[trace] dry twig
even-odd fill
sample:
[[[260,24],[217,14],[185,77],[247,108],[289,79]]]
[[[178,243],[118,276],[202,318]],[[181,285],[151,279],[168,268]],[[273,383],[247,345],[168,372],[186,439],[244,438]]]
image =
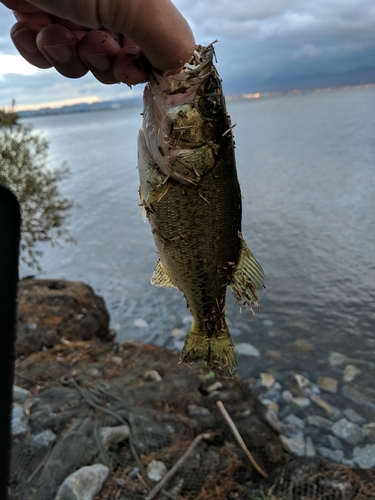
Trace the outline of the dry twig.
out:
[[[217,401],[217,405],[220,411],[230,427],[232,432],[234,435],[238,443],[241,447],[245,453],[249,460],[253,466],[263,477],[267,477],[267,474],[263,470],[257,463],[244,442],[236,426],[226,410],[223,403],[221,401]]]
[[[160,490],[164,488],[169,481],[175,474],[198,444],[202,439],[207,439],[212,435],[208,433],[202,433],[195,437],[193,441],[176,463],[172,467],[163,478],[151,491],[144,500],[153,500]]]

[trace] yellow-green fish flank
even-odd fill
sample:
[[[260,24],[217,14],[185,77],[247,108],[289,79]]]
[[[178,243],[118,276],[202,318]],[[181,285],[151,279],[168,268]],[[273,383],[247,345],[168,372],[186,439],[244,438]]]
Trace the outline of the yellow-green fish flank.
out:
[[[140,191],[143,209],[150,223],[160,258],[152,278],[152,283],[160,286],[175,287],[183,292],[193,317],[193,322],[182,352],[184,362],[205,361],[212,370],[221,375],[231,375],[235,367],[235,355],[228,327],[225,320],[225,298],[227,286],[230,286],[239,304],[258,307],[258,300],[265,287],[263,270],[251,253],[241,235],[241,194],[236,171],[233,139],[230,119],[226,111],[220,80],[212,61],[214,48],[198,46],[192,59],[181,74],[164,78],[155,71],[151,73],[144,97],[144,122],[139,134],[139,159],[138,166],[141,184]]]

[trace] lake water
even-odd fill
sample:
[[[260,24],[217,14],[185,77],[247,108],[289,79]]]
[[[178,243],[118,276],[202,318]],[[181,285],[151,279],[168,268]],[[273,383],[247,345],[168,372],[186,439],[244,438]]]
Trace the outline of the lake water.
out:
[[[251,343],[261,352],[261,358],[240,358],[240,373],[247,376],[269,369],[329,372],[328,357],[332,351],[343,353],[363,364],[362,384],[374,384],[375,316],[375,88],[364,88],[233,101],[228,102],[228,109],[236,126],[235,133],[238,172],[243,196],[243,235],[266,272],[268,289],[261,303],[262,315],[254,317],[247,311],[240,312],[233,298],[228,294],[227,312],[234,343]],[[117,332],[119,341],[132,339],[180,349],[182,340],[174,329],[187,331],[190,320],[182,294],[175,290],[152,287],[149,282],[157,258],[149,225],[142,222],[138,196],[137,149],[137,132],[141,124],[141,109],[134,108],[101,112],[32,118],[33,125],[50,141],[50,156],[53,166],[66,161],[72,173],[61,185],[61,192],[81,205],[73,210],[69,226],[78,244],[65,244],[63,248],[40,247],[45,252],[40,261],[43,271],[38,277],[55,277],[86,281],[104,298],[111,314],[111,325]],[[22,275],[30,274],[30,270],[22,268]]]

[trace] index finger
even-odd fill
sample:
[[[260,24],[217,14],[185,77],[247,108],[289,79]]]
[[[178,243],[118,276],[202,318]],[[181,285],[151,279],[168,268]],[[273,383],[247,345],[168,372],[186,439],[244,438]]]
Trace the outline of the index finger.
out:
[[[190,57],[194,50],[195,43],[193,34],[187,22],[170,0],[66,0],[60,3],[53,0],[31,0],[31,4],[59,17],[67,18],[76,23],[95,29],[103,27],[116,32],[122,33],[130,37],[135,41],[152,65],[158,69],[164,71],[179,69]]]

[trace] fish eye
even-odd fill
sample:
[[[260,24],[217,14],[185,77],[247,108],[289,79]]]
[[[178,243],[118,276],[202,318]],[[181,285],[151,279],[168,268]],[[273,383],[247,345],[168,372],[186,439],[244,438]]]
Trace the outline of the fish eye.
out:
[[[219,108],[219,102],[218,97],[214,94],[208,94],[204,96],[203,96],[200,102],[200,107],[202,112],[204,116],[212,118],[215,118],[215,114],[218,112]]]

